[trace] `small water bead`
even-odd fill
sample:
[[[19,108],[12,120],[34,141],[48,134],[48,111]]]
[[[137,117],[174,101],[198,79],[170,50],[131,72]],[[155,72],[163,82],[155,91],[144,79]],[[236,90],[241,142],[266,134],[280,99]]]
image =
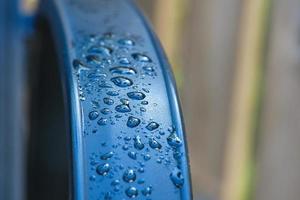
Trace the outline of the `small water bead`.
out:
[[[90,181],[95,181],[96,180],[96,176],[95,175],[91,175],[89,178]]]
[[[144,66],[143,69],[144,70],[148,72],[154,72],[155,71],[153,67],[151,66]]]
[[[173,158],[178,161],[180,161],[180,160],[182,156],[182,152],[181,152],[177,150],[176,149],[173,153]]]
[[[145,182],[145,180],[141,178],[141,179],[138,180],[138,184],[144,184]]]
[[[100,114],[96,111],[91,111],[88,116],[89,116],[90,121],[91,120],[95,120],[99,115]]]
[[[129,198],[133,198],[137,197],[138,193],[138,190],[134,187],[131,187],[127,188],[125,192],[126,194]]]
[[[129,136],[127,136],[125,137],[124,138],[125,141],[130,141],[131,139],[131,137]]]
[[[133,46],[134,45],[134,41],[130,39],[120,39],[118,42],[119,44],[127,46]]]
[[[145,196],[150,196],[152,192],[152,186],[150,186],[146,187],[146,188],[142,190],[142,194]]]
[[[174,148],[177,148],[181,146],[182,145],[182,141],[181,140],[175,132],[172,133],[168,136],[167,141],[170,146]]]
[[[102,46],[93,46],[88,49],[88,53],[100,54],[104,56],[108,56],[112,53],[112,49],[108,47]]]
[[[137,60],[135,61],[144,62],[151,62],[152,60],[147,56],[143,54],[139,53],[133,53],[132,55],[133,59]]]
[[[114,104],[114,100],[110,98],[106,97],[104,99],[103,97],[103,102],[108,105],[110,105]]]
[[[112,74],[127,75],[132,75],[136,74],[136,70],[134,68],[130,67],[118,66],[119,67],[114,67],[110,69],[110,71]]]
[[[107,124],[108,122],[107,118],[100,118],[97,122],[98,125],[102,126]]]
[[[100,112],[105,115],[110,114],[108,113],[112,113],[111,112],[109,108],[103,108],[103,110],[102,108]]]
[[[128,127],[133,128],[139,125],[141,121],[139,120],[141,119],[131,116],[128,117],[127,125]]]
[[[108,91],[106,94],[110,96],[118,96],[120,94],[118,92],[114,91]]]
[[[146,130],[147,129],[150,131],[152,131],[158,128],[159,126],[159,124],[155,122],[151,122],[146,126]]]
[[[158,158],[156,161],[157,163],[161,164],[162,162],[162,160]]]
[[[120,101],[122,104],[129,104],[129,100],[125,98],[121,98]]]
[[[149,146],[153,149],[157,149],[155,150],[161,149],[162,145],[156,140],[154,138],[150,138],[149,141]]]
[[[86,61],[91,64],[101,64],[101,60],[99,56],[95,55],[87,55],[86,57]]]
[[[96,170],[99,175],[106,176],[110,170],[111,168],[109,164],[108,163],[104,163],[104,164],[99,165]]]
[[[122,58],[119,58],[119,63],[123,65],[127,65],[131,64],[131,63],[128,58],[124,57],[120,57]]]
[[[125,144],[126,145],[123,145],[122,149],[126,151],[129,149],[129,146]]]
[[[151,159],[151,155],[149,154],[145,154],[143,158],[144,158],[145,161],[147,161]]]
[[[146,109],[144,107],[140,107],[140,111],[142,112],[146,112]]]
[[[173,183],[177,188],[181,188],[183,186],[184,182],[184,178],[182,174],[181,170],[176,167],[176,168],[173,169],[170,175],[171,180]]]
[[[76,69],[76,70],[83,67],[85,68],[86,67],[83,62],[82,62],[78,59],[74,59],[72,63],[74,69]]]
[[[119,185],[120,184],[120,180],[117,179],[111,182],[112,187],[113,186]]]
[[[126,182],[130,183],[135,181],[136,179],[136,174],[134,170],[132,169],[128,169],[124,172],[123,176],[123,180]]]
[[[128,104],[119,104],[121,105],[117,105],[115,108],[116,111],[122,113],[130,112],[131,110],[131,109]]]
[[[134,147],[139,150],[142,150],[144,147],[144,145],[142,141],[141,140],[140,136],[136,136],[134,139]]]
[[[127,87],[132,85],[133,83],[131,79],[121,76],[119,76],[111,78],[111,80],[116,86],[121,87]]]
[[[144,171],[145,171],[143,167],[141,167],[137,170],[139,171],[137,172],[144,173]]]
[[[148,105],[148,101],[142,101],[141,104],[144,105]]]
[[[143,100],[146,96],[144,93],[140,92],[130,92],[128,94],[127,92],[127,96],[131,99],[136,100]]]
[[[106,81],[99,81],[101,82],[97,85],[101,88],[112,88],[112,85]]]
[[[112,156],[113,158],[114,153],[115,152],[111,151],[109,152],[108,152],[100,156],[101,159],[103,160],[107,160],[111,158]]]
[[[130,151],[132,152],[128,152],[128,156],[132,159],[136,160],[137,159],[137,155],[136,152]]]

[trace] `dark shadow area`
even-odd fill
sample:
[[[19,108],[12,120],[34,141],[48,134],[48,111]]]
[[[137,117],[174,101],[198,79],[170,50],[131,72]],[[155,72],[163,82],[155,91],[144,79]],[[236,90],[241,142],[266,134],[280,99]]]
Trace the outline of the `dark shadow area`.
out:
[[[33,36],[29,44],[32,52],[30,52],[32,63],[30,63],[30,72],[29,77],[31,98],[30,107],[30,126],[28,143],[29,143],[27,166],[27,199],[30,200],[64,200],[68,199],[69,191],[68,179],[69,153],[67,146],[67,130],[62,85],[60,77],[58,60],[50,30],[45,21],[39,21],[38,26],[39,32]]]

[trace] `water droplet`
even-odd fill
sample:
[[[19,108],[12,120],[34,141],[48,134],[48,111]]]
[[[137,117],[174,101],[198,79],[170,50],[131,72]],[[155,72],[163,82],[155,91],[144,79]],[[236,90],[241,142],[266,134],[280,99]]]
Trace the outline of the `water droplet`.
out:
[[[134,44],[134,42],[132,40],[128,39],[120,39],[118,42],[119,44],[127,46],[133,46]]]
[[[112,49],[108,47],[102,46],[93,46],[88,49],[88,53],[100,54],[104,56],[108,56],[112,53]]]
[[[125,192],[126,192],[126,195],[130,198],[135,198],[138,194],[138,190],[134,187],[131,187],[127,188]]]
[[[124,57],[120,57],[122,58],[119,58],[119,63],[125,65],[129,65],[131,63],[128,58]]]
[[[153,187],[150,186],[146,187],[146,188],[142,190],[142,194],[145,196],[150,196],[152,192],[152,188]]]
[[[111,78],[111,80],[116,86],[123,87],[127,87],[132,85],[133,83],[131,79],[121,76],[119,76]]]
[[[108,120],[105,118],[100,118],[97,122],[98,125],[102,126],[107,124]]]
[[[112,96],[118,96],[120,94],[118,92],[114,91],[109,91],[108,90],[107,95]]]
[[[176,168],[174,169],[173,170],[170,175],[171,180],[173,183],[177,188],[181,188],[182,187],[184,182],[184,178],[180,169]]]
[[[159,124],[155,122],[151,122],[145,127],[150,131],[152,131],[158,128],[159,126]]]
[[[129,100],[125,98],[121,98],[120,101],[122,104],[129,104]]]
[[[129,116],[128,118],[127,125],[128,127],[133,128],[139,125],[140,123],[140,119],[137,118],[132,116]]]
[[[135,152],[131,151],[132,152],[128,152],[128,156],[133,159],[136,160],[137,156]]]
[[[167,141],[170,146],[174,148],[177,148],[181,146],[182,145],[182,141],[181,140],[174,131],[173,133],[172,133],[168,136]]]
[[[161,149],[162,145],[156,140],[154,138],[150,138],[149,141],[149,146],[154,149]]]
[[[111,112],[109,108],[103,108],[103,110],[102,108],[100,112],[105,115],[110,114],[108,113],[112,113]]]
[[[149,154],[145,154],[144,156],[144,160],[147,161],[151,159],[151,155]]]
[[[112,88],[112,85],[106,81],[102,81],[99,83],[99,87],[104,88]]]
[[[101,159],[103,160],[107,160],[111,158],[114,154],[114,153],[115,152],[112,151],[108,152],[100,156]]]
[[[86,67],[83,62],[82,62],[78,59],[74,59],[72,64],[74,68],[74,69],[78,70],[76,69],[82,68],[86,68]]]
[[[134,170],[132,169],[128,169],[124,172],[123,176],[123,180],[126,182],[130,182],[128,183],[133,182],[136,180],[136,174]]]
[[[110,98],[106,97],[104,99],[103,97],[103,102],[108,105],[110,105],[114,104],[114,100]]]
[[[95,175],[91,175],[89,178],[90,181],[95,181],[96,180],[96,176]]]
[[[146,96],[144,93],[140,92],[130,92],[128,94],[127,92],[127,96],[131,99],[136,100],[143,100]]]
[[[96,170],[98,174],[103,176],[107,175],[111,167],[110,166],[108,163],[104,163],[104,164],[99,165]]]
[[[91,111],[89,114],[89,119],[91,120],[95,120],[99,115],[100,114],[96,111]]]
[[[144,66],[143,69],[144,70],[148,72],[154,72],[154,70],[152,66]]]
[[[100,64],[101,62],[101,60],[99,56],[93,55],[87,55],[86,57],[86,61],[91,64]]]
[[[119,67],[114,67],[110,69],[110,72],[113,74],[128,75],[132,75],[136,74],[136,72],[134,68],[130,67],[118,66]]]
[[[141,104],[144,105],[148,105],[148,101],[142,101]]]
[[[119,104],[121,105],[117,105],[115,108],[116,111],[119,112],[124,113],[132,111],[131,110],[131,109],[128,104]]]
[[[111,185],[113,186],[121,184],[119,183],[121,182],[117,179],[113,181],[112,181]]]
[[[136,53],[132,54],[132,56],[136,61],[143,62],[151,62],[151,59],[147,56],[143,54],[139,53]]]
[[[139,150],[142,150],[144,147],[144,145],[141,140],[140,136],[136,136],[134,139],[134,147]]]

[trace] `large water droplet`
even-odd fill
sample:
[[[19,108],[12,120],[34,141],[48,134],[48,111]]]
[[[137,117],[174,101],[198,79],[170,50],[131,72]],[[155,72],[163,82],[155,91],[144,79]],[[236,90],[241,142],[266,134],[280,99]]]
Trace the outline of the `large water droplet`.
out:
[[[127,87],[132,85],[133,83],[131,79],[121,76],[119,76],[111,78],[111,80],[116,86],[123,87]]]
[[[155,122],[151,122],[145,127],[150,131],[152,131],[158,128],[159,126],[159,124]]]
[[[150,196],[152,192],[152,188],[153,187],[150,186],[146,187],[146,188],[142,190],[142,194],[145,196]]]
[[[91,120],[95,120],[99,115],[100,114],[96,111],[91,111],[89,114],[89,119]]]
[[[111,167],[110,166],[108,163],[104,163],[104,164],[99,165],[96,170],[98,174],[103,176],[107,175]]]
[[[114,154],[114,153],[115,152],[112,151],[108,152],[100,156],[101,159],[103,160],[107,160],[111,158]]]
[[[137,118],[132,116],[129,116],[128,118],[127,125],[128,127],[133,128],[139,125],[140,123],[140,119]]]
[[[149,141],[149,146],[154,149],[158,149],[156,150],[161,149],[162,145],[156,140],[154,138],[150,138]]]
[[[142,150],[144,147],[144,145],[141,140],[140,136],[136,136],[134,139],[134,147],[139,150]]]
[[[119,67],[114,67],[110,69],[110,72],[113,74],[128,75],[132,75],[136,74],[136,72],[134,68],[130,67],[118,66]]]
[[[130,198],[135,198],[138,194],[138,190],[134,187],[131,187],[127,188],[125,192],[126,192],[126,195]]]
[[[132,111],[131,110],[131,109],[128,104],[119,104],[121,105],[117,105],[115,108],[116,111],[119,112],[124,113]]]
[[[180,169],[176,168],[174,168],[171,173],[170,176],[171,179],[173,183],[176,187],[181,188],[183,186],[184,182],[184,178]]]
[[[136,179],[136,174],[134,170],[133,169],[129,169],[125,171],[123,175],[123,180],[126,182],[134,182]]]
[[[173,133],[172,133],[168,136],[167,141],[170,146],[174,148],[177,148],[181,146],[182,145],[182,141],[181,140],[174,131]]]
[[[147,56],[143,54],[139,53],[136,53],[132,54],[132,56],[136,61],[143,62],[151,62],[151,59]]]
[[[143,100],[146,96],[144,93],[140,92],[130,92],[126,94],[128,95],[127,96],[132,99],[135,100]]]

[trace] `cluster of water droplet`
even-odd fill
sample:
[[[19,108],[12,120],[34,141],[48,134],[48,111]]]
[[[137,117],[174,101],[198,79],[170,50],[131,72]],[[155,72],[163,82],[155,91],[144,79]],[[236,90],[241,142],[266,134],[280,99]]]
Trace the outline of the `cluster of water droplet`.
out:
[[[146,53],[141,51],[142,46],[138,44],[137,40],[130,36],[122,37],[108,33],[101,36],[90,36],[84,41],[81,47],[82,50],[76,59],[73,60],[74,73],[78,79],[78,94],[82,104],[87,104],[90,106],[84,106],[92,109],[83,112],[83,117],[88,119],[84,126],[94,127],[92,132],[83,131],[85,136],[96,134],[109,129],[104,129],[116,124],[125,126],[124,131],[116,134],[118,141],[112,144],[108,142],[99,143],[101,153],[92,152],[89,162],[91,173],[89,180],[93,182],[111,181],[111,191],[102,192],[101,195],[106,199],[110,199],[117,194],[123,194],[130,198],[135,198],[139,196],[150,196],[155,188],[143,178],[143,174],[147,166],[147,162],[155,162],[159,167],[162,162],[169,171],[170,180],[178,188],[182,188],[184,181],[180,167],[181,153],[180,149],[182,142],[178,136],[174,127],[169,127],[168,131],[164,130],[166,126],[152,119],[148,120],[143,118],[143,113],[147,112],[147,106],[149,103],[147,96],[150,91],[147,86],[152,85],[150,81],[156,77],[157,66],[151,57]],[[125,157],[120,153],[128,155],[128,160],[120,162]],[[127,167],[119,163],[128,163]],[[109,151],[104,152],[105,149],[109,149]],[[168,136],[164,132],[169,132]],[[155,101],[152,105],[156,106]],[[101,188],[98,184],[97,188]]]

